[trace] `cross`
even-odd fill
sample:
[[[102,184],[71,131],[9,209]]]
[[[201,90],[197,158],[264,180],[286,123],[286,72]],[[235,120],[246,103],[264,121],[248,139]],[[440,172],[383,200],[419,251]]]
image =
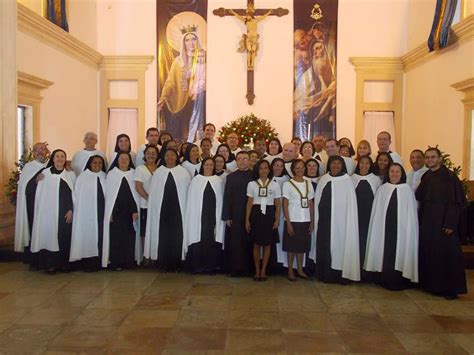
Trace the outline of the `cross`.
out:
[[[280,7],[276,9],[255,9],[254,0],[247,0],[247,9],[231,9],[219,8],[214,10],[213,14],[221,17],[228,16],[234,16],[244,23],[247,29],[247,33],[242,35],[239,45],[238,52],[247,52],[247,92],[246,97],[249,105],[253,104],[255,98],[254,89],[254,66],[255,60],[259,46],[258,42],[259,36],[257,32],[257,24],[268,16],[276,16],[281,17],[289,13],[288,9],[284,9]]]

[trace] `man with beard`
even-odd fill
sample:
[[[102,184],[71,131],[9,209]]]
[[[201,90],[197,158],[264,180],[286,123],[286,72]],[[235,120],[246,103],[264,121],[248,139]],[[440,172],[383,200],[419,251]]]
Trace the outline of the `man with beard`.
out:
[[[329,137],[333,135],[334,125],[336,84],[335,77],[324,42],[316,40],[310,44],[311,67],[304,73],[295,89],[294,97],[295,117],[295,135],[301,137],[308,137],[315,133],[319,133]]]

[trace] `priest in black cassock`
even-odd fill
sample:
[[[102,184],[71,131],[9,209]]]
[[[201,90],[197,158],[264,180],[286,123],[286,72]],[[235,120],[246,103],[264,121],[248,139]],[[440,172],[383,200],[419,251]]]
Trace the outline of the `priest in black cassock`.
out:
[[[420,204],[419,276],[421,287],[426,291],[442,296],[448,299],[456,299],[457,295],[467,293],[467,287],[458,227],[461,210],[466,204],[466,197],[461,183],[454,173],[441,164],[441,152],[436,148],[429,148],[425,153],[425,163],[429,169],[423,176],[416,192],[416,198]]]
[[[24,253],[24,262],[29,263],[31,269],[37,269],[37,263],[32,258],[30,251],[31,234],[33,226],[33,222],[35,199],[37,185],[36,178],[41,171],[46,167],[47,159],[49,152],[46,143],[36,143],[33,147],[32,152],[34,160],[25,164],[19,178],[17,190],[16,216],[15,229],[15,241],[14,245],[15,251]]]
[[[249,237],[245,229],[245,220],[247,197],[247,185],[253,178],[252,172],[248,169],[249,157],[248,153],[244,151],[240,151],[236,156],[237,166],[238,170],[227,176],[224,194],[222,217],[228,226],[225,238],[225,270],[232,276],[248,276],[251,270],[252,263],[250,250],[251,244]]]

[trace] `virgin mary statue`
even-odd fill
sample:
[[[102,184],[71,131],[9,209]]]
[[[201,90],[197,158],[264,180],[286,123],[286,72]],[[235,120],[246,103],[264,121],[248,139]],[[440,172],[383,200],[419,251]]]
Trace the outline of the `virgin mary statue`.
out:
[[[176,140],[191,142],[201,138],[205,117],[205,91],[206,87],[205,54],[200,35],[205,34],[205,30],[194,24],[188,24],[179,28],[180,33],[179,48],[179,55],[175,57],[171,66],[166,80],[162,88],[158,106],[159,111],[163,110],[165,117],[166,128]],[[184,21],[172,21],[177,17],[187,13],[180,13],[171,20],[167,28],[167,36],[170,46],[177,50],[177,41],[173,40],[172,32],[176,32],[176,26]],[[192,13],[196,18],[201,16]],[[201,24],[206,22],[202,18]]]

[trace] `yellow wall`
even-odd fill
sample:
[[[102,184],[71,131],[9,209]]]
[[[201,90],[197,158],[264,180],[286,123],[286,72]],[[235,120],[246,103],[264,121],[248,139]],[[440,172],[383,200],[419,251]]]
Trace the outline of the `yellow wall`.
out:
[[[66,0],[67,8],[67,14],[69,33],[92,48],[97,49],[97,0]],[[16,1],[33,11],[40,16],[44,15],[46,8],[46,0],[18,0]]]
[[[268,18],[259,25],[261,43],[255,76],[255,92],[257,97],[253,106],[248,106],[245,99],[246,85],[245,56],[236,51],[240,35],[244,30],[243,25],[233,18],[220,18],[212,14],[212,10],[219,7],[240,8],[246,3],[241,0],[208,0],[207,93],[207,119],[219,127],[241,115],[252,112],[261,117],[270,119],[284,141],[290,139],[292,134],[293,85],[292,80],[293,54],[293,0],[259,0],[256,7],[282,7],[290,9],[290,15],[280,18]],[[399,56],[406,52],[406,37],[408,0],[339,0],[337,129],[338,135],[354,138],[355,96],[355,72],[349,61],[350,56]],[[155,0],[102,0],[97,3],[98,42],[97,50],[104,55],[149,54],[156,56],[156,13]],[[153,61],[146,72],[146,127],[156,123],[156,62]]]
[[[83,136],[86,131],[98,131],[99,96],[98,91],[98,70],[86,65],[71,57],[17,30],[17,70],[54,82],[52,86],[42,91],[40,135],[41,140],[47,140],[51,148],[62,148],[68,153],[68,157],[72,159],[72,154],[81,148]]]
[[[452,161],[461,166],[463,157],[464,117],[464,107],[461,101],[465,95],[451,87],[452,84],[474,76],[474,42],[470,41],[459,46],[455,45],[440,56],[426,63],[407,72],[405,76],[405,104],[403,130],[404,134],[403,147],[403,155],[406,162],[411,150],[417,148],[426,149],[427,145],[434,145],[439,144],[441,150],[448,152],[452,155]]]

